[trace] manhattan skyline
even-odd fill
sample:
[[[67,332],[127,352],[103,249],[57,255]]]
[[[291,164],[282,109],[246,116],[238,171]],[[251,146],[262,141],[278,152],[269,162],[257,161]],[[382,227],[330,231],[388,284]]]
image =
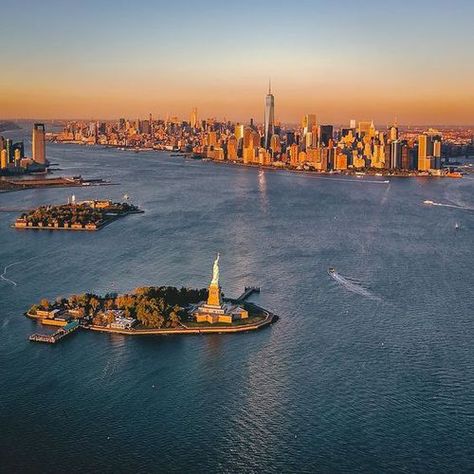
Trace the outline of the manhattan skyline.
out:
[[[386,4],[370,1],[358,6],[344,0],[333,5],[318,1],[301,1],[291,8],[284,2],[261,2],[256,5],[245,1],[230,5],[208,0],[199,5],[186,1],[173,3],[141,1],[131,6],[123,2],[84,2],[74,5],[53,1],[43,4],[22,0],[17,2],[7,1],[2,6],[3,18],[20,18],[21,29],[16,21],[6,22],[0,31],[0,41],[9,46],[0,53],[3,64],[8,64],[0,78],[0,118],[94,118],[111,119],[121,116],[171,115],[188,118],[190,106],[198,107],[202,116],[225,118],[235,121],[246,121],[251,117],[263,122],[262,91],[272,76],[272,88],[278,95],[274,120],[295,124],[303,114],[314,111],[323,122],[344,123],[350,118],[373,119],[379,123],[424,124],[469,125],[473,123],[474,94],[470,82],[474,69],[472,48],[466,48],[474,39],[469,23],[474,6],[466,0],[453,1],[447,10],[443,2],[423,0]]]

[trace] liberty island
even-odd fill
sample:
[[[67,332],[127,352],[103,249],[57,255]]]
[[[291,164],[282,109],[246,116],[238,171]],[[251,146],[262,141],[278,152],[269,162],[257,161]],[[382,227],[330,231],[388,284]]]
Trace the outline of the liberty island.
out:
[[[131,335],[159,335],[184,334],[226,333],[250,331],[262,328],[271,324],[278,319],[276,315],[254,304],[244,301],[254,292],[260,292],[259,288],[247,287],[238,299],[223,299],[219,280],[219,253],[214,262],[212,279],[208,289],[197,290],[185,288],[178,289],[174,287],[138,287],[133,293],[122,295],[109,294],[102,296],[91,294],[74,295],[68,298],[59,298],[53,304],[43,298],[38,305],[33,305],[26,314],[29,318],[36,319],[44,326],[58,326],[62,328],[52,335],[32,334],[29,341],[55,343],[78,328],[88,329],[94,331]],[[199,301],[207,295],[207,302]]]

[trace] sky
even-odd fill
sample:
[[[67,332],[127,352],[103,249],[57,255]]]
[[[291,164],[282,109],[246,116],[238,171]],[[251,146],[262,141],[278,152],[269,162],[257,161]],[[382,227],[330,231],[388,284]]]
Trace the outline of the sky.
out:
[[[276,119],[286,123],[298,122],[305,113],[316,113],[319,123],[345,123],[352,119],[374,119],[377,123],[422,124],[474,124],[474,0],[402,0],[398,1],[350,0],[272,0],[219,0],[129,0],[0,0],[0,118],[63,118],[106,119],[146,117],[150,112],[156,117],[177,116],[188,120],[192,107],[197,107],[200,118],[214,117],[236,121],[263,120],[264,97],[271,77],[275,99]]]

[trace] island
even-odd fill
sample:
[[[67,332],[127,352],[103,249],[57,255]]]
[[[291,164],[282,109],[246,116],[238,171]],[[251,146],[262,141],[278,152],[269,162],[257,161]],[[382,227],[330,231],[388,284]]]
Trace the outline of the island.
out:
[[[102,186],[111,185],[111,183],[103,179],[86,179],[81,176],[63,177],[57,177],[49,178],[41,176],[37,176],[33,178],[28,178],[0,177],[0,193],[5,192],[26,190],[30,189],[45,188],[75,187],[90,186]]]
[[[262,328],[271,324],[278,319],[276,315],[247,300],[251,294],[261,291],[257,287],[246,287],[244,292],[237,299],[225,298],[219,284],[219,256],[214,263],[212,281],[208,288],[199,289],[177,288],[172,286],[148,287],[140,287],[127,294],[110,293],[103,296],[87,293],[57,299],[53,302],[44,299],[30,307],[26,314],[30,318],[38,320],[42,325],[59,327],[54,334],[34,334],[29,337],[31,341],[54,343],[78,329],[128,335],[159,335],[184,334],[224,333],[250,331]]]
[[[76,202],[75,197],[73,195],[67,204],[42,206],[24,213],[14,222],[13,227],[17,229],[60,230],[96,231],[116,219],[130,214],[143,213],[138,207],[128,203],[118,203],[107,200],[95,200]]]

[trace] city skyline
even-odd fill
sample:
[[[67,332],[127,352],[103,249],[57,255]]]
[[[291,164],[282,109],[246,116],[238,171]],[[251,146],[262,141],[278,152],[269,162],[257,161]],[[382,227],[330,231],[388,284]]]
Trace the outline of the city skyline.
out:
[[[307,112],[315,112],[323,123],[344,123],[351,118],[372,119],[379,123],[422,124],[473,125],[474,94],[470,82],[474,70],[473,51],[463,46],[473,43],[474,35],[469,23],[474,6],[465,0],[454,1],[447,10],[442,2],[422,0],[385,5],[370,0],[359,6],[343,0],[336,5],[319,2],[300,1],[293,10],[281,2],[254,4],[246,1],[230,5],[208,0],[198,6],[186,1],[173,4],[141,0],[131,8],[124,2],[84,2],[71,6],[53,0],[46,5],[25,0],[16,2],[7,1],[2,7],[3,18],[21,18],[21,29],[15,21],[6,22],[0,33],[0,40],[9,46],[0,53],[5,68],[0,79],[0,118],[37,118],[48,119],[144,117],[151,113],[164,117],[168,114],[188,118],[190,107],[197,107],[201,117],[216,117],[243,122],[252,117],[262,123],[264,110],[261,97],[270,75],[278,100],[274,120],[294,124]]]

